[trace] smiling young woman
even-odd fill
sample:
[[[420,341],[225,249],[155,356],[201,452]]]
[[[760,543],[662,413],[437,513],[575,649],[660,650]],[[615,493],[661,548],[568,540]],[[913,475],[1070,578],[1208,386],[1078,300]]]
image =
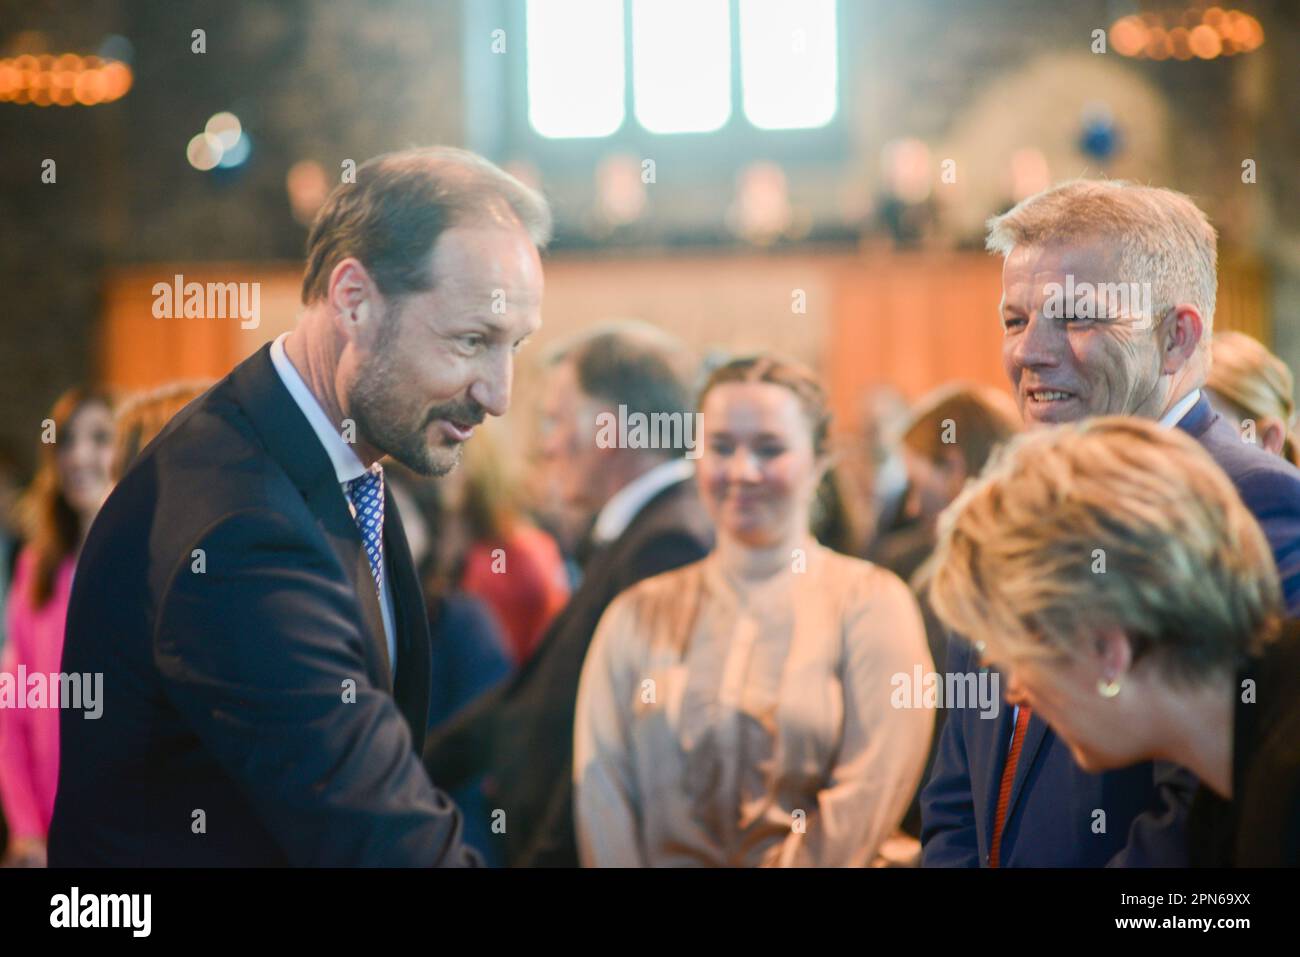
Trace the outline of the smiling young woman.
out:
[[[717,548],[704,560],[643,582],[617,598],[600,623],[585,665],[577,705],[574,770],[580,853],[586,866],[861,866],[869,863],[900,822],[925,761],[933,723],[932,709],[892,707],[889,691],[893,675],[932,668],[918,609],[908,588],[891,572],[818,546],[809,533],[810,510],[827,458],[828,417],[822,389],[810,372],[783,359],[757,357],[732,361],[713,372],[702,393],[704,447],[696,470],[701,496],[717,527]]]

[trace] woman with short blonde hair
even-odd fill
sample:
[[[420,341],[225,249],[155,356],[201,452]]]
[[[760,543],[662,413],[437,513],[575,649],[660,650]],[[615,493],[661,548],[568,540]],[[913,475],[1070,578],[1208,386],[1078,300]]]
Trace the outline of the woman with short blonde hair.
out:
[[[1008,678],[1007,698],[1042,715],[1066,741],[1080,766],[1093,773],[1156,758],[1186,766],[1203,781],[1190,818],[1192,861],[1204,864],[1300,863],[1300,756],[1286,728],[1296,726],[1300,647],[1295,624],[1283,631],[1281,591],[1268,542],[1227,477],[1193,438],[1144,420],[1112,416],[1024,435],[1015,440],[976,483],[969,486],[942,517],[932,592],[933,608],[949,627],[970,637]]]

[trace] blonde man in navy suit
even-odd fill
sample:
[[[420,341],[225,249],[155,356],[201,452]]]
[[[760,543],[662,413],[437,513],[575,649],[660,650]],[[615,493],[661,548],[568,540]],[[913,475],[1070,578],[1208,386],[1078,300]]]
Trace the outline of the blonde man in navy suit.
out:
[[[1051,187],[990,221],[989,250],[1004,255],[1001,315],[1004,366],[1028,429],[1103,415],[1130,415],[1181,430],[1196,439],[1228,476],[1268,539],[1290,613],[1300,611],[1300,471],[1250,442],[1213,410],[1203,389],[1208,369],[1217,284],[1215,230],[1191,200],[1175,191],[1120,182],[1078,180]],[[1187,866],[1187,808],[1198,784],[1189,772],[1158,761],[1092,775],[1078,768],[1066,747],[1031,708],[1009,706],[987,721],[974,709],[956,709],[945,722],[933,771],[922,796],[923,861],[926,866]],[[947,671],[966,674],[981,669],[980,651],[957,636],[950,641]]]

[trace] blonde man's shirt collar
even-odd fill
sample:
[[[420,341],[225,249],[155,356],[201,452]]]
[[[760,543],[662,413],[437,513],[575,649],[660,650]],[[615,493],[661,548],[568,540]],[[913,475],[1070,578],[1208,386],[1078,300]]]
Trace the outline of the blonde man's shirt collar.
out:
[[[1202,391],[1198,387],[1180,400],[1161,417],[1158,424],[1166,428],[1171,428],[1177,425],[1191,410],[1198,403]]]

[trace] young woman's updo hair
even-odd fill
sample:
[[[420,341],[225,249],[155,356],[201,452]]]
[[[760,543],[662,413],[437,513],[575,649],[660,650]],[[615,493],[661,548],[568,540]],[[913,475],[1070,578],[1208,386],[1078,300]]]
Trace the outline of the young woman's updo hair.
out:
[[[761,354],[733,359],[714,369],[709,375],[699,395],[697,407],[702,409],[708,394],[716,387],[732,383],[767,383],[785,388],[794,394],[809,425],[814,453],[820,457],[828,451],[831,418],[824,389],[812,371],[801,363],[767,354]]]

